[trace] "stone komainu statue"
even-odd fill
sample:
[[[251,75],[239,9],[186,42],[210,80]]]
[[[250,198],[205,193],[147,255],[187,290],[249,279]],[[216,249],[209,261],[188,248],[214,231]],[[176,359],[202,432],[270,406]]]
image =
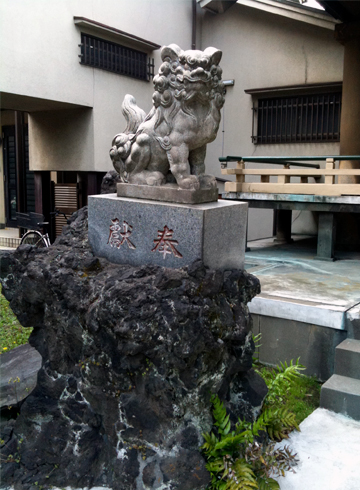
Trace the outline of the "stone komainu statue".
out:
[[[222,69],[218,66],[223,52],[211,47],[202,52],[197,50],[184,51],[174,44],[162,48],[161,53],[162,63],[153,81],[155,89],[153,96],[153,108],[147,116],[144,111],[137,106],[134,97],[126,95],[123,102],[122,110],[127,122],[126,130],[114,137],[110,154],[114,167],[119,174],[122,182],[133,184],[158,186],[176,182],[181,189],[196,189],[216,186],[215,178],[204,174],[205,170],[204,162],[206,151],[206,144],[215,140],[221,117],[220,110],[224,103],[224,86],[221,80]]]

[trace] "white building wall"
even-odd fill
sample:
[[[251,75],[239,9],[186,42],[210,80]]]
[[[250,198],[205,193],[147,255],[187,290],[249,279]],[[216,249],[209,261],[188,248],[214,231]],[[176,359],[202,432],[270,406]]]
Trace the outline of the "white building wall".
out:
[[[93,107],[94,103],[94,95],[97,87],[93,79],[93,69],[79,65],[80,28],[75,26],[73,16],[85,17],[159,44],[174,42],[189,49],[191,44],[191,0],[138,0],[130,2],[126,0],[23,0],[19,1],[4,0],[0,1],[0,64],[1,68],[0,91]],[[159,61],[159,51],[154,55]],[[119,82],[125,78],[117,75]]]
[[[121,104],[125,93],[131,93],[145,111],[150,110],[153,90],[152,82],[145,82],[79,64],[81,28],[75,25],[74,16],[87,18],[161,45],[175,42],[187,50],[191,45],[191,0],[138,0],[130,2],[126,0],[23,0],[19,1],[3,0],[0,4],[0,92],[16,95],[16,106],[11,108],[25,111],[31,97],[33,111],[29,117],[30,140],[30,170],[53,170],[106,171],[113,167],[108,154],[113,136],[124,129],[125,122],[121,112]],[[74,104],[73,120],[70,114],[61,110],[61,104]],[[156,68],[160,63],[160,50],[148,54],[155,59]],[[86,111],[78,111],[78,106],[92,109],[92,116],[87,115]],[[54,110],[54,100],[59,105]],[[38,103],[33,98],[42,99]],[[40,108],[42,113],[36,114]],[[76,143],[80,146],[75,150]]]
[[[29,114],[29,154],[30,170],[59,171],[71,171],[75,170],[94,171],[95,167],[94,156],[94,135],[93,112],[90,108],[88,109],[71,109],[51,111],[40,111]]]
[[[201,27],[201,49],[211,45],[223,50],[221,65],[223,69],[223,79],[235,79],[235,85],[227,89],[226,101],[223,111],[223,119],[218,138],[208,146],[207,157],[208,172],[221,177],[220,165],[218,161],[218,156],[235,155],[247,156],[316,155],[339,154],[339,143],[311,143],[256,145],[252,143],[252,96],[244,92],[245,89],[264,88],[291,85],[342,81],[343,67],[343,47],[334,38],[334,31],[242,5],[236,4],[222,14],[203,13]],[[249,215],[249,239],[255,239],[272,235],[272,211],[251,209]],[[302,233],[309,232],[316,233],[316,224],[309,214],[302,213],[305,219],[297,218],[293,229]],[[294,211],[294,219],[299,215]]]
[[[54,2],[43,0],[23,0],[14,2],[10,0],[0,1],[0,29],[1,48],[0,52],[1,78],[1,91],[16,94],[78,104],[91,107],[93,102],[93,89],[89,75],[80,68],[78,55],[80,40],[73,21],[74,11],[81,10],[85,15],[90,14],[89,7],[92,2],[63,0]]]

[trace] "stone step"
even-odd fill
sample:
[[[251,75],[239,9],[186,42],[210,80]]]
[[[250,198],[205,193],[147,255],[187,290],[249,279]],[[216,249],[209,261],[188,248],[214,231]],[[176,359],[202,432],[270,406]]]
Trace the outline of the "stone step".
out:
[[[360,380],[360,341],[352,339],[346,339],[340,344],[336,347],[335,358],[335,369],[334,373],[338,375],[353,378]]]
[[[37,374],[41,366],[42,362],[41,356],[37,350],[28,344],[24,344],[6,353],[1,354],[0,359],[0,408],[17,405],[29,395],[36,385],[37,381]]]
[[[360,380],[335,374],[322,386],[321,393],[320,406],[329,410],[346,415],[356,420],[360,420]]]

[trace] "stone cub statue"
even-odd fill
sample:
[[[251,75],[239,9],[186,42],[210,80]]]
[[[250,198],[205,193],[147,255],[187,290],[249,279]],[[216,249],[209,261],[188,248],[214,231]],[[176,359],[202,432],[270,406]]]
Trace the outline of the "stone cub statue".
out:
[[[126,95],[123,102],[122,111],[127,122],[126,130],[114,137],[110,154],[115,169],[120,175],[120,181],[132,184],[159,186],[169,183],[176,183],[182,189],[196,189],[216,186],[215,177],[205,176],[205,164],[206,144],[215,140],[221,117],[220,110],[224,103],[224,86],[221,80],[222,69],[218,66],[223,52],[211,47],[203,51],[195,50],[183,51],[178,45],[172,44],[161,49],[162,63],[153,81],[155,89],[153,96],[153,107],[148,115],[136,105],[134,97]]]

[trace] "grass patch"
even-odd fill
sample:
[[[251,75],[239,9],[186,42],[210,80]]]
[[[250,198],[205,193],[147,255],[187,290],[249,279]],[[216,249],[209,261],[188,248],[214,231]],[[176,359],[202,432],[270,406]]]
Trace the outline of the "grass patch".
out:
[[[0,285],[0,355],[20,345],[27,343],[30,334],[33,328],[26,328],[21,326],[11,309],[8,302],[2,294]]]
[[[299,424],[320,406],[320,397],[321,383],[314,377],[309,377],[304,375],[295,379],[282,393],[278,402],[285,406],[290,411],[294,413],[296,417],[296,422]],[[277,372],[277,369],[266,366],[260,366],[256,369],[268,385],[271,380],[271,374]]]

